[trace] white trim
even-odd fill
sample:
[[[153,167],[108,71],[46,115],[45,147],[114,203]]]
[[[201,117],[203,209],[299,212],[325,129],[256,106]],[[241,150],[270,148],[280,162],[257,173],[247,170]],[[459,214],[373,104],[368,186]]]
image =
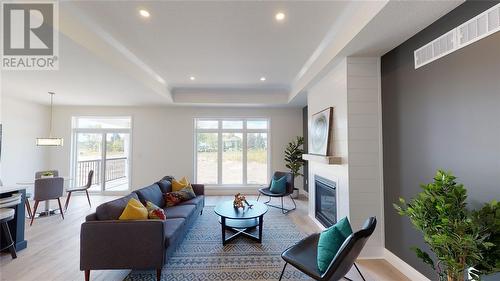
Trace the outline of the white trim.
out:
[[[381,57],[377,57],[377,79],[378,84],[377,103],[378,103],[377,110],[378,119],[379,149],[379,164],[379,184],[380,192],[379,197],[381,209],[381,215],[378,219],[379,228],[381,229],[381,247],[385,249],[385,219],[384,182],[384,173],[383,150],[383,131],[382,108],[382,100],[381,71]]]
[[[432,281],[426,277],[421,273],[408,264],[397,256],[387,249],[385,247],[384,252],[384,257],[386,261],[387,261],[397,269],[411,280],[414,281]]]

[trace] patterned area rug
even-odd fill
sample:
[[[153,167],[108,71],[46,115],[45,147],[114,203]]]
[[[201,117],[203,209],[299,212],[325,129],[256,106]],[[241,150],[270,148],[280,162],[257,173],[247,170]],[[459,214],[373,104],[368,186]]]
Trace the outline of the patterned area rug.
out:
[[[303,238],[305,234],[301,233],[291,219],[284,215],[277,209],[271,208],[264,217],[263,238],[262,245],[241,236],[230,242],[226,246],[222,246],[220,228],[218,217],[214,212],[212,207],[205,207],[203,215],[199,217],[189,233],[174,254],[163,268],[162,275],[162,280],[174,281],[209,280],[278,280],[284,263],[280,255],[287,248]],[[131,281],[156,280],[156,275],[154,271],[132,271],[124,280]],[[288,265],[283,280],[312,280],[293,267]]]

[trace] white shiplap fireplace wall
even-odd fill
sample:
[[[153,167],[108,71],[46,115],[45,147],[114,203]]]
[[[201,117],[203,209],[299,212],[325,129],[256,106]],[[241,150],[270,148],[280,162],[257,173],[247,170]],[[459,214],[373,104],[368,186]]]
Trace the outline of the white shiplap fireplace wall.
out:
[[[318,175],[337,182],[337,219],[347,216],[352,224],[354,230],[359,229],[369,216],[376,216],[378,221],[376,230],[366,245],[360,257],[367,258],[382,258],[384,251],[383,194],[382,181],[381,101],[380,88],[380,65],[379,58],[348,57],[340,61],[314,85],[308,90],[308,101],[309,123],[312,115],[330,106],[334,107],[333,124],[333,136],[332,140],[334,155],[342,158],[342,164],[336,165],[329,165],[309,160],[309,215],[314,220],[315,201],[314,176]]]

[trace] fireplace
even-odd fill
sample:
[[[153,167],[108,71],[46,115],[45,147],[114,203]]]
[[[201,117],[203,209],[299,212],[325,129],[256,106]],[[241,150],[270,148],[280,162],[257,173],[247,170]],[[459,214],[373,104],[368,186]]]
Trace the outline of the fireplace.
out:
[[[336,189],[337,185],[336,182],[327,179],[319,176],[315,175],[314,179],[315,183],[315,216],[318,221],[325,227],[329,227],[337,222],[337,214]]]

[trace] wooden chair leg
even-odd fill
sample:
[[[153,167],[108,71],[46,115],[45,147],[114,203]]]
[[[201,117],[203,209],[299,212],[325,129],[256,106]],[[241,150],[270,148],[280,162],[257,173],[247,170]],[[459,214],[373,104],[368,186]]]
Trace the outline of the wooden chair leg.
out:
[[[70,199],[72,193],[73,192],[69,191],[66,199],[64,210],[66,211],[68,207]]]
[[[35,203],[31,218],[30,226],[32,225],[36,214],[36,212],[39,202],[38,200],[35,200]]]
[[[25,202],[25,204],[29,219],[31,219],[32,215],[32,213],[29,201],[26,197]]]
[[[89,195],[88,190],[85,190],[89,205],[91,208],[91,204]]]
[[[57,198],[58,203],[59,207],[59,210],[63,219],[64,219],[64,214],[60,200],[60,198]]]
[[[161,281],[161,274],[162,268],[158,268],[160,269],[156,269],[156,279],[157,281]]]
[[[84,271],[85,277],[85,281],[89,281],[90,279],[90,270],[86,270]]]

